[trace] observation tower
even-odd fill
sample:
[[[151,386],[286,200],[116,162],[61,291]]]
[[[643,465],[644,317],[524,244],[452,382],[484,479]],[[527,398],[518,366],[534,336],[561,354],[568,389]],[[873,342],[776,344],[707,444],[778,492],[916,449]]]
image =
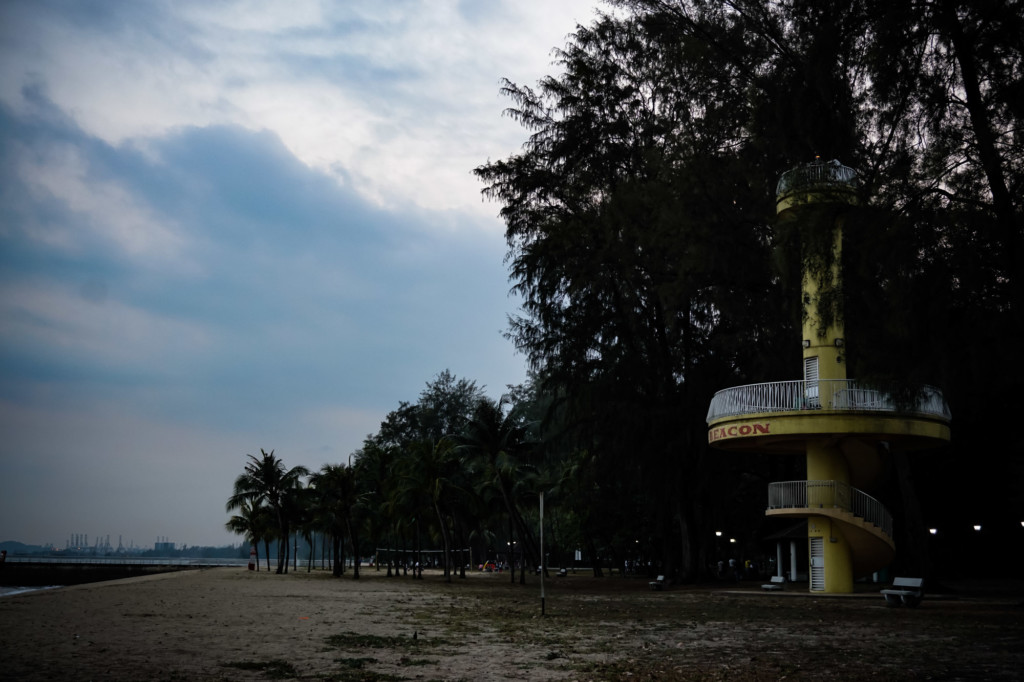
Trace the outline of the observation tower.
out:
[[[890,448],[920,450],[938,447],[949,440],[950,411],[940,391],[927,385],[897,392],[896,387],[864,383],[847,377],[845,355],[845,323],[842,311],[841,236],[846,215],[856,203],[857,172],[834,161],[816,161],[790,170],[781,176],[777,190],[777,213],[780,223],[796,221],[802,238],[802,379],[727,388],[715,394],[708,410],[709,444],[719,449],[768,455],[799,454],[806,456],[806,480],[769,483],[767,516],[807,518],[810,592],[852,593],[854,580],[890,565],[895,554],[892,514],[870,493],[881,485]]]

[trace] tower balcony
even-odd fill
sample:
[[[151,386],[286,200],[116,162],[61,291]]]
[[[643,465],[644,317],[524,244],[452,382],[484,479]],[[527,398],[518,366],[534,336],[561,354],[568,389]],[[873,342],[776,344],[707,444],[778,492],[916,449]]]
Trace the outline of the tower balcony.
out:
[[[820,379],[811,381],[802,380],[753,384],[724,389],[717,392],[711,402],[706,420],[710,424],[722,418],[761,413],[779,413],[819,410],[894,413],[906,415],[919,415],[949,421],[952,416],[940,390],[929,386],[921,386],[903,396],[893,388],[887,389],[849,379],[833,380]]]
[[[949,441],[950,410],[940,390],[929,386],[920,386],[913,390],[885,387],[849,379],[820,379],[762,383],[722,389],[713,396],[707,415],[709,443],[724,449],[794,453],[805,452],[807,439],[835,438],[856,441],[868,445],[886,442],[911,450],[935,447]]]
[[[778,182],[776,192],[778,196],[794,191],[817,189],[824,187],[833,186],[855,188],[857,181],[857,172],[852,168],[843,165],[836,160],[825,162],[820,160],[796,167],[782,174]]]

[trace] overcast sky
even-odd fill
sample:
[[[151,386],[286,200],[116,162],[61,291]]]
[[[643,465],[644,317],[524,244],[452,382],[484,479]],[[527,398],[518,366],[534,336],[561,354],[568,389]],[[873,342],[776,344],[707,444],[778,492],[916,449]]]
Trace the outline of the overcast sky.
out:
[[[499,205],[483,201],[472,168],[516,152],[528,133],[500,113],[510,103],[498,94],[501,77],[528,85],[556,71],[551,55],[578,23],[591,23],[598,0],[350,0],[228,1],[2,0],[0,15],[0,539],[63,546],[74,532],[148,547],[160,536],[178,544],[218,545],[241,541],[224,530],[224,502],[249,453],[273,449],[290,466],[344,462],[400,400],[415,401],[429,380],[445,369],[476,382],[493,398],[525,377],[524,360],[501,335],[519,302],[510,296]]]

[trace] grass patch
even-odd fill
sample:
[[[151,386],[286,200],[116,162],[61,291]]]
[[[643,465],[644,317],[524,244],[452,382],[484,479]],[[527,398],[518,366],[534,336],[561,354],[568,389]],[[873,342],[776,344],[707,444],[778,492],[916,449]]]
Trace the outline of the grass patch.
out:
[[[415,649],[421,646],[423,642],[410,636],[385,636],[361,634],[349,632],[329,636],[326,640],[327,645],[334,648],[350,650],[355,649]]]
[[[269,679],[286,679],[298,677],[298,673],[292,664],[286,661],[279,659],[275,659],[268,661],[250,661],[230,662],[222,664],[223,666],[242,670],[263,672]]]
[[[321,676],[316,679],[328,680],[332,682],[392,682],[402,679],[392,675],[381,673],[366,669],[367,664],[377,663],[376,659],[367,657],[359,657],[357,658],[341,658],[335,660],[341,666],[341,670],[326,677]]]
[[[399,682],[402,678],[387,674],[367,670],[357,669],[347,669],[327,676],[319,675],[315,678],[319,681],[332,682]]]
[[[366,657],[360,657],[356,658],[343,658],[335,659],[342,667],[355,670],[362,670],[367,663],[375,663],[377,659]]]

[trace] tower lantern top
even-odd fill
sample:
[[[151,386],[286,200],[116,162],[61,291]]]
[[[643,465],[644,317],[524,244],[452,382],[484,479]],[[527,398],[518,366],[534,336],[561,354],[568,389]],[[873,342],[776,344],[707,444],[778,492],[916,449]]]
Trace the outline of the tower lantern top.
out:
[[[837,160],[825,161],[817,160],[796,167],[786,172],[780,177],[777,187],[777,196],[792,191],[804,191],[831,188],[835,189],[842,188],[855,189],[857,180],[857,172],[852,168],[843,165]]]
[[[789,209],[808,203],[839,203],[853,205],[857,203],[856,191],[858,173],[853,169],[843,165],[838,160],[824,161],[817,160],[798,166],[784,173],[778,181],[776,200],[777,213],[782,214]]]

